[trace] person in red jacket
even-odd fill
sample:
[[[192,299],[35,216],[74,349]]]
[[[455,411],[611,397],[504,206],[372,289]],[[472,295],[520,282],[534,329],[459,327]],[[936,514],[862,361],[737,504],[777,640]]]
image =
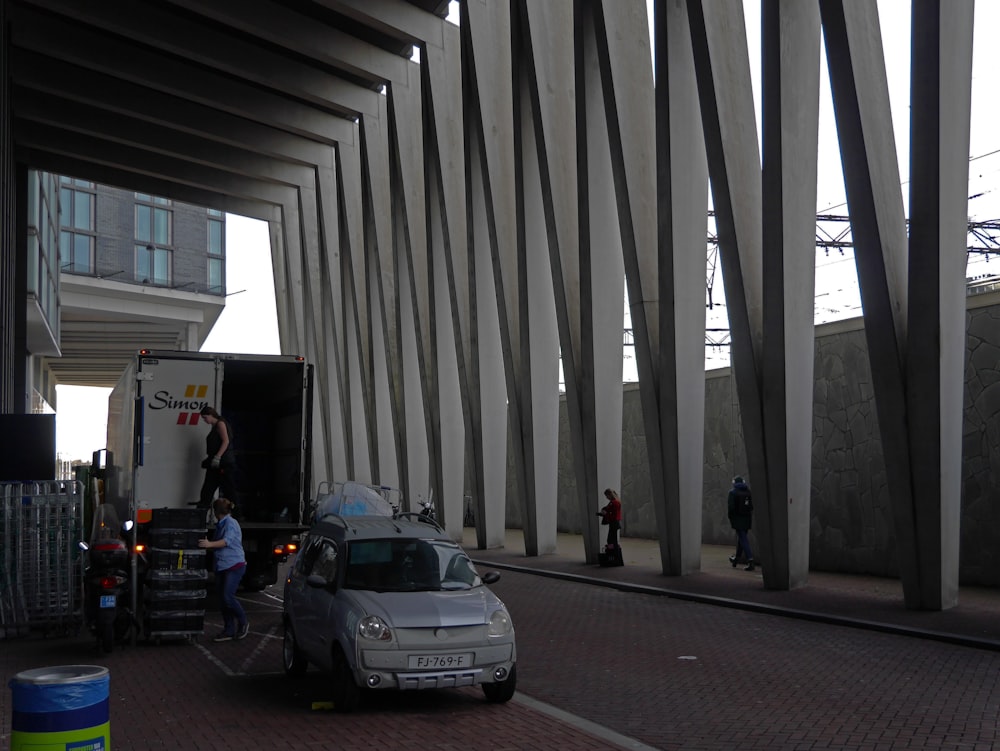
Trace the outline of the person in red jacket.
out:
[[[618,546],[618,534],[622,517],[621,504],[620,500],[616,491],[608,487],[603,493],[608,502],[597,515],[602,519],[602,525],[608,525],[607,546],[611,548]]]

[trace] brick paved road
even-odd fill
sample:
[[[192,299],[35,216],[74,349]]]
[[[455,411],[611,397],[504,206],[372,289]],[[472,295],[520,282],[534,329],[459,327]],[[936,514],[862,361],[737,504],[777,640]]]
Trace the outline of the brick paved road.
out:
[[[611,728],[659,749],[991,749],[998,740],[1000,655],[993,652],[658,597],[624,593],[599,587],[507,572],[494,588],[507,604],[518,628],[520,691],[582,717],[601,718]]]
[[[315,671],[296,682],[280,673],[280,603],[274,596],[252,595],[252,636],[243,642],[145,645],[98,657],[87,638],[0,642],[0,662],[5,686],[0,702],[0,748],[6,747],[10,722],[8,679],[17,671],[45,665],[104,664],[111,669],[111,714],[113,749],[359,749],[604,749],[652,747],[662,749],[989,749],[997,742],[996,720],[1000,706],[1000,654],[928,641],[771,616],[505,571],[495,589],[512,610],[518,634],[520,696],[507,705],[489,705],[477,689],[408,694],[376,693],[358,714],[346,716],[311,708],[314,702],[329,700],[325,676]],[[547,706],[605,727],[611,735],[601,735],[598,727],[561,720]],[[218,617],[211,614],[207,633],[218,627]]]

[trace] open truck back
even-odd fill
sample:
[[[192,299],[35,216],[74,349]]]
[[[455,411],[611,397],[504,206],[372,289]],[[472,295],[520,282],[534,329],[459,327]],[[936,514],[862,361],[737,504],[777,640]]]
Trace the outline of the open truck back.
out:
[[[206,454],[206,437],[211,427],[199,415],[203,406],[214,406],[230,423],[237,467],[236,480],[238,495],[234,516],[240,521],[247,558],[246,588],[258,589],[276,582],[282,547],[301,531],[310,486],[312,370],[302,357],[141,350],[125,370],[109,399],[107,467],[105,473],[106,496],[124,518],[134,519],[141,529],[150,519],[153,508],[192,508],[198,501],[205,472],[200,465]]]

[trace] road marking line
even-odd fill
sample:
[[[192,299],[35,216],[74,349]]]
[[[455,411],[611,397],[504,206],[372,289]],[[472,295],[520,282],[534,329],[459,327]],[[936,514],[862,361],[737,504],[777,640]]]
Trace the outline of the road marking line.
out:
[[[614,744],[622,748],[634,751],[659,751],[655,747],[649,746],[637,740],[619,733],[592,721],[588,720],[527,696],[520,692],[516,692],[512,700],[529,708],[551,717],[571,726]]]
[[[212,663],[222,670],[224,674],[231,677],[236,676],[242,676],[246,673],[238,673],[231,670],[224,662],[219,659],[205,646],[196,642],[195,645],[208,659]]]
[[[260,640],[257,646],[244,661],[241,666],[241,670],[246,671],[249,669],[256,657],[260,655],[264,648],[268,645],[268,641],[275,636],[277,626],[272,626],[267,633]]]

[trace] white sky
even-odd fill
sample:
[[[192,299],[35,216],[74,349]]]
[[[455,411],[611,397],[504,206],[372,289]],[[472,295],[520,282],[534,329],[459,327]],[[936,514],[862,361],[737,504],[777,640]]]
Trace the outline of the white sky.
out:
[[[202,350],[266,354],[279,352],[268,230],[265,222],[227,215],[227,305]],[[974,43],[969,195],[969,216],[978,220],[1000,218],[1000,193],[997,189],[1000,170],[1000,135],[996,128],[996,72],[1000,67],[1000,47],[991,36],[1000,25],[1000,2],[981,0],[975,7],[976,29]],[[908,177],[909,29],[910,0],[878,0],[904,200],[909,197],[905,183]],[[64,459],[88,459],[95,449],[104,448],[108,390],[58,386],[57,451]],[[816,323],[861,315],[855,267],[851,251],[816,254]],[[843,181],[824,56],[821,62],[820,115],[817,212],[846,214]],[[745,0],[750,61],[759,61],[759,3]],[[728,328],[722,288],[721,271],[717,270],[714,286],[714,309],[707,312],[707,328]],[[968,277],[1000,273],[999,259],[976,256],[969,263]],[[729,346],[706,349],[706,367],[728,366]],[[633,348],[625,347],[624,381],[636,380]],[[752,65],[759,134],[759,65]]]

